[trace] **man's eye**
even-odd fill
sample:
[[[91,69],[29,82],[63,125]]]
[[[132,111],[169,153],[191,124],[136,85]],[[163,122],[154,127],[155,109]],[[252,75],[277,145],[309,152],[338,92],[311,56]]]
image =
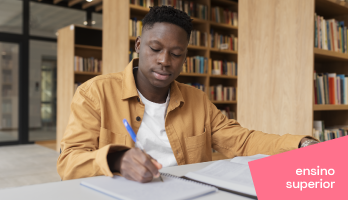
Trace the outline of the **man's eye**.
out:
[[[182,55],[171,54],[176,57],[180,57]]]
[[[161,50],[157,50],[150,47],[151,50],[155,52],[159,52]]]

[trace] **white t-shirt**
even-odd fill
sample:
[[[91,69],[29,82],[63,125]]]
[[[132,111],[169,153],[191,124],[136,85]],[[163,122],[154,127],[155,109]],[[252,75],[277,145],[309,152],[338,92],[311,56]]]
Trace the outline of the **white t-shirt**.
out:
[[[146,99],[138,90],[138,93],[141,99],[145,106],[145,110],[141,124],[137,133],[137,139],[141,144],[146,152],[160,163],[164,167],[173,166],[178,165],[174,155],[168,138],[166,133],[165,126],[165,118],[166,112],[169,102],[169,92],[167,99],[165,103],[160,104],[152,102]]]

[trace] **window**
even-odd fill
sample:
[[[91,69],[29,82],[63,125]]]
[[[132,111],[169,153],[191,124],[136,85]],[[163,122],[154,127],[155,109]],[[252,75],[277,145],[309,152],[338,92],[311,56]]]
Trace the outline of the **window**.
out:
[[[23,2],[18,0],[1,0],[0,3],[0,32],[4,32],[21,34],[22,32],[22,6]]]
[[[86,12],[74,9],[67,8],[50,5],[39,3],[34,2],[30,2],[30,35],[37,36],[56,38],[56,34],[58,29],[62,28],[71,24],[78,24],[83,25],[83,23],[86,19]]]

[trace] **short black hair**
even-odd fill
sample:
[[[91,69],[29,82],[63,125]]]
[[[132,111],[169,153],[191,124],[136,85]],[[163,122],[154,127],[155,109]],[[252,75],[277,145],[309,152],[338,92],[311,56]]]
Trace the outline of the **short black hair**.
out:
[[[150,7],[150,10],[143,19],[142,21],[143,27],[143,32],[147,29],[151,29],[155,23],[160,22],[166,22],[174,24],[182,28],[186,31],[188,40],[190,39],[190,36],[192,28],[192,19],[184,12],[173,7],[169,6],[156,6],[154,7]]]

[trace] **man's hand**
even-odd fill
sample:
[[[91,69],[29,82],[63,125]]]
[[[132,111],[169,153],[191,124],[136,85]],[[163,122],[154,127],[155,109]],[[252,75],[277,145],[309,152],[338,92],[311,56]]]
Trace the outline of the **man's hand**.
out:
[[[114,166],[110,169],[119,172],[127,179],[132,180],[144,183],[152,181],[153,177],[157,178],[160,175],[158,170],[162,168],[162,165],[145,153],[138,148],[133,148],[124,152],[118,152],[117,154],[111,155],[109,153],[108,157],[109,166]],[[114,157],[110,159],[109,157]]]
[[[307,141],[309,141],[308,145],[305,146],[308,146],[313,145],[318,143],[318,142],[312,139],[306,138],[302,138],[299,145],[299,148],[301,148],[302,144],[303,144]]]

